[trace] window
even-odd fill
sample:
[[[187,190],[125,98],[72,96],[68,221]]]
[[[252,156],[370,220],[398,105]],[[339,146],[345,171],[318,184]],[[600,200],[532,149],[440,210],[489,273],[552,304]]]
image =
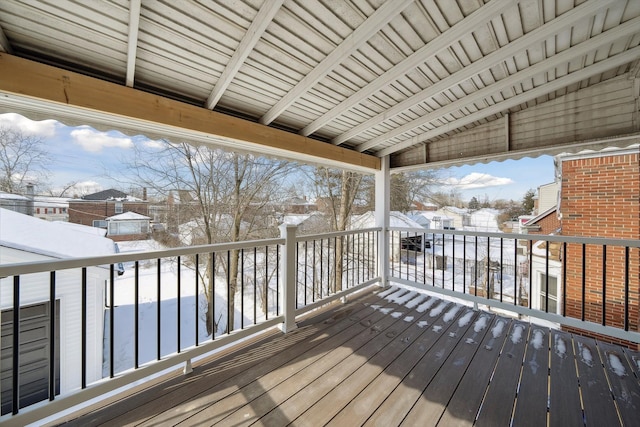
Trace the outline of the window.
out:
[[[145,234],[149,232],[148,219],[143,221],[109,221],[108,228],[108,235],[124,235],[141,234]]]
[[[93,220],[93,227],[102,228],[107,228],[107,221],[105,220]]]
[[[116,202],[115,205],[115,212],[116,214],[120,214],[123,213],[123,203],[121,202]]]
[[[547,311],[546,300],[547,302],[547,294],[548,296],[548,313],[558,313],[558,288],[557,277],[553,276],[548,276],[541,273],[540,276],[540,309],[543,311]],[[547,292],[547,277],[548,279],[548,295]]]
[[[19,395],[19,407],[22,408],[49,398],[49,349],[51,344],[50,317],[50,302],[20,307],[20,338]],[[6,310],[1,312],[1,344],[2,348],[1,367],[1,414],[4,415],[11,412],[13,399],[12,386],[13,360],[13,310]],[[60,334],[59,326],[60,322],[59,301],[56,301],[55,323],[56,327],[55,334],[57,344],[55,348],[55,376],[54,391],[56,395],[60,393],[60,342],[59,344]]]

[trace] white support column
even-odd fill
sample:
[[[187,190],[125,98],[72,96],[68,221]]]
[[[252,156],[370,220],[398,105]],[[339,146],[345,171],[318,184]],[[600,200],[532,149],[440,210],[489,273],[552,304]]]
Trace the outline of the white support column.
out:
[[[295,320],[296,279],[295,275],[296,267],[296,235],[297,225],[283,224],[279,227],[281,232],[281,237],[285,239],[284,249],[282,254],[281,263],[281,276],[283,287],[283,309],[284,321],[280,327],[283,332],[286,333],[297,328]]]
[[[382,229],[378,243],[378,261],[379,275],[381,278],[380,286],[384,287],[388,286],[389,258],[389,237],[388,233],[390,205],[390,157],[388,155],[381,158],[381,169],[375,174],[375,217],[376,227],[381,227]]]

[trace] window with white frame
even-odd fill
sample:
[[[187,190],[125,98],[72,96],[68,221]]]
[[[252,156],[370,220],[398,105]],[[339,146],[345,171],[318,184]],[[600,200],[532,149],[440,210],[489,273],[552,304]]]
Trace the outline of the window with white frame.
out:
[[[123,213],[123,203],[121,202],[116,202],[115,205],[115,212],[116,214],[120,214]]]
[[[540,277],[540,308],[542,311],[546,311],[547,305],[547,296],[548,298],[548,313],[558,313],[558,281],[556,276],[547,275],[541,272]],[[548,287],[547,284],[547,279],[548,281]]]

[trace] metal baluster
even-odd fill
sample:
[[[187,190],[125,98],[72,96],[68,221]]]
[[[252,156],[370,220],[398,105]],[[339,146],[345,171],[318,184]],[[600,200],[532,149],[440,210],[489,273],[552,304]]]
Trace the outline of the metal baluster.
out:
[[[50,314],[49,323],[50,336],[49,353],[49,401],[53,401],[55,397],[55,349],[58,344],[55,339],[56,323],[55,315],[56,313],[56,271],[50,271],[50,284],[49,301],[50,309],[49,316]]]
[[[85,390],[87,382],[87,349],[87,268],[83,267],[81,271],[82,291],[82,309],[81,307],[82,315],[81,323],[82,335],[82,382],[81,387]],[[135,332],[137,338],[137,327]]]
[[[177,353],[181,353],[181,256],[177,256],[177,326],[176,330],[177,334]]]

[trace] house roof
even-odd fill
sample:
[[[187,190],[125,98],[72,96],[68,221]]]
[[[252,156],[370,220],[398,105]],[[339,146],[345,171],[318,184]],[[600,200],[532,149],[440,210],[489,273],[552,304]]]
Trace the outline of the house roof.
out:
[[[389,227],[397,227],[416,228],[420,229],[424,228],[418,223],[399,211],[389,211]],[[375,227],[375,214],[372,210],[361,215],[353,217],[351,223],[351,229],[368,228]]]
[[[0,208],[0,245],[7,247],[57,258],[66,258],[108,255],[116,253],[114,242],[110,239],[94,234],[90,230],[80,232],[79,225],[75,224],[70,227],[68,223],[50,222],[8,210]],[[93,227],[85,227],[89,229]]]
[[[109,200],[120,200],[125,199],[128,197],[126,193],[115,189],[108,189],[102,191],[86,195],[81,197],[82,200],[102,201]]]
[[[524,224],[522,226],[523,228],[527,228],[535,226],[537,226],[537,223],[541,220],[553,213],[557,211],[557,206],[553,206],[545,211],[530,219]]]
[[[119,221],[142,220],[149,220],[152,218],[133,212],[126,212],[124,213],[112,216],[106,218],[107,221]]]
[[[503,137],[506,122],[510,128],[519,125],[508,116],[529,111],[534,118],[536,107],[611,80],[632,86],[640,49],[640,10],[637,0],[475,1],[332,1],[236,0],[232,7],[210,2],[111,1],[95,2],[62,0],[26,2],[0,1],[0,94],[0,110],[56,119],[69,124],[87,124],[100,129],[116,129],[132,134],[171,138],[281,154],[294,152],[305,159],[328,159],[370,169],[379,168],[381,156],[393,155],[393,164],[410,167],[425,158],[432,162],[486,161],[501,154],[510,158],[547,153],[552,146],[566,144],[549,138],[526,140],[514,151]],[[626,135],[634,129],[627,115],[603,137]],[[491,134],[480,143],[476,137],[450,144],[455,135],[471,136],[466,130]],[[629,96],[622,101],[633,108],[635,101],[630,90],[619,89]],[[588,111],[604,114],[608,110],[596,107]]]
[[[30,200],[27,197],[10,193],[0,191],[0,199],[19,200],[23,200],[25,201]]]

